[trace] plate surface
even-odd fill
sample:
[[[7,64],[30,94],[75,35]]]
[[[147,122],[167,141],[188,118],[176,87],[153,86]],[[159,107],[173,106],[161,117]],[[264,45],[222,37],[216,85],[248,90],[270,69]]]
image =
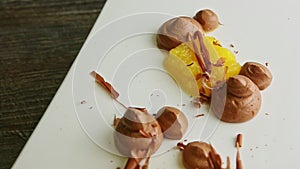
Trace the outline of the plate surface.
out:
[[[157,48],[155,41],[156,31],[163,22],[175,16],[160,13],[140,13],[121,18],[107,25],[98,31],[87,42],[81,53],[76,64],[73,76],[73,93],[74,103],[81,100],[82,104],[75,105],[77,115],[82,127],[89,137],[100,147],[109,152],[118,155],[122,155],[115,149],[113,138],[113,133],[114,129],[112,125],[115,116],[121,117],[126,110],[106,94],[103,88],[96,84],[93,78],[89,74],[94,70],[100,73],[108,81],[112,84],[120,94],[119,101],[128,106],[135,107],[145,107],[152,114],[156,114],[159,109],[166,105],[176,107],[186,114],[189,122],[188,134],[181,140],[206,140],[218,126],[219,121],[209,113],[207,106],[202,106],[201,109],[195,107],[191,102],[191,97],[182,91],[178,86],[176,82],[163,68],[163,61],[168,53]],[[161,147],[153,156],[166,152],[175,147],[180,140],[175,140],[165,139]],[[142,22],[145,20],[150,21],[141,26],[132,28],[132,24]],[[196,122],[197,117],[194,117],[201,112],[207,115]],[[206,126],[206,130],[202,130],[204,123]],[[86,106],[87,101],[91,105],[96,106]],[[112,36],[107,35],[112,34]]]
[[[111,82],[120,94],[120,100],[127,105],[146,107],[152,114],[163,105],[172,105],[181,109],[187,114],[191,125],[186,136],[188,141],[197,140],[205,140],[211,142],[224,159],[228,156],[234,161],[236,151],[234,143],[237,134],[241,132],[244,136],[244,144],[241,150],[241,155],[245,168],[270,169],[278,169],[285,168],[294,169],[298,168],[298,160],[300,136],[295,129],[300,128],[298,106],[300,76],[296,74],[300,59],[297,55],[299,46],[300,14],[298,1],[293,0],[265,1],[256,0],[244,1],[229,0],[225,1],[198,0],[147,1],[141,0],[108,0],[92,31],[72,67],[65,80],[18,159],[13,168],[110,168],[123,167],[127,159],[119,156],[112,140],[112,122],[114,114],[120,117],[125,111],[119,106],[96,84],[89,73],[95,70],[104,76],[107,81]],[[220,40],[224,46],[230,48],[230,43],[235,46],[232,50],[238,51],[237,60],[241,63],[248,61],[256,61],[262,63],[268,63],[274,78],[271,86],[262,92],[263,100],[262,108],[257,116],[249,122],[238,124],[231,124],[217,121],[215,117],[210,115],[205,107],[201,109],[195,109],[189,105],[190,98],[180,90],[173,79],[169,77],[162,67],[162,60],[165,54],[156,48],[153,34],[164,21],[171,17],[182,15],[193,16],[197,10],[205,8],[213,9],[219,16],[222,26],[217,30],[210,34]],[[180,151],[171,148],[178,142],[167,140],[159,151],[150,161],[150,168],[182,168]],[[200,113],[206,114],[203,118],[193,118]],[[233,161],[231,168],[235,168]],[[208,132],[203,128],[209,128]]]

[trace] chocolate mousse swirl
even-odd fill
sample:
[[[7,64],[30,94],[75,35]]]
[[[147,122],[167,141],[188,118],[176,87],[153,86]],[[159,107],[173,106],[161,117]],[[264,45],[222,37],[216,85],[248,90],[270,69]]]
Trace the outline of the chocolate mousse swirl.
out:
[[[246,76],[252,80],[259,88],[261,90],[263,90],[268,87],[271,83],[272,79],[272,75],[269,69],[265,66],[259,63],[255,62],[246,62],[242,67],[240,72],[239,74]]]
[[[169,50],[179,45],[183,42],[189,41],[189,34],[193,35],[194,33],[198,31],[203,32],[202,26],[194,19],[190,17],[184,16],[179,17],[173,18],[165,22],[159,29],[157,35],[157,46],[162,49]]]
[[[226,88],[227,90],[226,99],[223,112],[221,107],[212,107],[213,112],[215,113],[217,117],[223,121],[233,123],[245,122],[253,118],[258,112],[261,106],[261,94],[259,89],[248,77],[241,75],[236,75],[228,79]],[[224,87],[215,91],[215,94],[221,93],[224,94]],[[221,105],[215,104],[211,104],[214,106],[219,106]],[[218,101],[222,102],[222,100],[214,100]]]
[[[209,144],[204,142],[194,141],[185,146],[183,150],[182,160],[183,164],[186,169],[224,169],[220,166],[222,166],[222,161],[221,157],[216,151],[213,147],[213,146]],[[226,169],[230,169],[230,162],[228,157],[227,159],[227,165]]]
[[[157,120],[144,109],[129,107],[124,115],[120,120],[117,125],[114,134],[114,138],[115,144],[120,153],[126,156],[134,158],[143,158],[150,157],[160,146],[163,140],[163,136],[160,125],[158,124]]]

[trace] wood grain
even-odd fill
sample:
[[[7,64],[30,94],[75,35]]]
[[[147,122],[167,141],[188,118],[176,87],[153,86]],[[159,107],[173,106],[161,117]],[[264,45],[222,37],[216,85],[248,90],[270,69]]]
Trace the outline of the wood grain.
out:
[[[1,0],[0,3],[0,169],[6,169],[11,167],[43,114],[55,93],[62,82],[68,70],[79,51],[104,4],[106,0]]]

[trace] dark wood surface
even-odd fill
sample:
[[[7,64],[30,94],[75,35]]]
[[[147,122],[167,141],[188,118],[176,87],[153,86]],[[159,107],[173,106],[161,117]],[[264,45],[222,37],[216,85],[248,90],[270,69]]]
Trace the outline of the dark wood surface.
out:
[[[106,0],[1,0],[0,3],[0,169],[6,169],[11,167],[21,151],[63,80],[68,70],[79,51],[92,27]]]

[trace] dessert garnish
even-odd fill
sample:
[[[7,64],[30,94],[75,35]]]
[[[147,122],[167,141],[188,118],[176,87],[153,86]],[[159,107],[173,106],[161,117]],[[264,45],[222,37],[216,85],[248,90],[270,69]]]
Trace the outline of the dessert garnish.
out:
[[[94,71],[93,70],[90,74],[94,77],[96,82],[111,96],[114,100],[122,106],[122,107],[127,108],[127,106],[126,106],[118,100],[116,99],[119,97],[119,93],[115,90],[111,84],[105,81],[105,80],[101,75]]]
[[[236,169],[243,169],[242,165],[242,161],[240,157],[240,153],[239,148],[242,147],[242,134],[238,134],[236,140],[236,146],[237,150],[236,159]]]
[[[238,134],[236,140],[236,146],[241,147],[242,147],[243,137],[243,135],[242,134]]]
[[[193,34],[189,34],[190,40],[189,42],[183,43],[170,51],[168,56],[165,59],[163,63],[164,67],[170,74],[178,83],[183,90],[188,94],[194,97],[200,97],[204,96],[209,98],[211,94],[211,89],[215,87],[220,82],[225,80],[226,67],[224,65],[226,61],[225,57],[220,58],[211,41],[199,31],[198,31]]]
[[[105,81],[103,77],[94,71],[92,71],[91,74],[95,79],[97,83],[103,87],[110,95],[110,96],[114,99],[118,98],[119,94],[112,86],[111,84]]]

